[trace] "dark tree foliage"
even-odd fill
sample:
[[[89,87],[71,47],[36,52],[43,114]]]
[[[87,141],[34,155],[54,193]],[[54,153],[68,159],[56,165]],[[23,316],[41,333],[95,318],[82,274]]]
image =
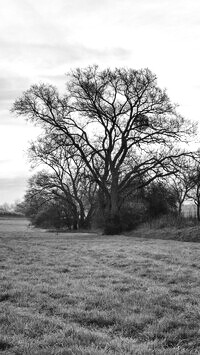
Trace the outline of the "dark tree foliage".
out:
[[[154,182],[150,184],[150,185],[147,189],[145,196],[145,198],[147,206],[147,214],[150,218],[154,218],[171,213],[177,212],[177,197],[173,189],[168,186],[162,182],[158,181],[159,182]]]
[[[33,225],[40,227],[53,227],[58,228],[62,227],[73,228],[77,227],[76,222],[76,214],[71,206],[68,202],[63,193],[57,193],[57,189],[56,186],[51,184],[51,176],[46,173],[42,173],[40,172],[29,179],[29,184],[23,203],[20,204],[20,208],[24,213],[26,217],[30,220]]]
[[[66,228],[70,229],[73,222],[73,218],[70,215],[68,210],[66,210],[66,206],[62,206],[64,205],[60,201],[55,199],[55,200],[44,204],[38,209],[36,215],[32,216],[32,222],[35,226],[45,228],[50,228],[52,227],[58,229],[62,228]]]
[[[156,76],[148,69],[137,70],[120,68],[112,70],[108,69],[100,71],[96,65],[85,69],[76,69],[68,74],[65,94],[61,97],[56,88],[50,85],[34,85],[14,102],[13,110],[17,115],[21,115],[43,127],[47,134],[52,133],[58,137],[62,134],[64,147],[71,145],[76,151],[92,179],[97,185],[101,195],[101,205],[104,211],[105,231],[110,234],[120,233],[122,226],[120,218],[120,211],[122,200],[132,192],[132,186],[136,186],[135,182],[142,176],[146,186],[155,179],[170,175],[177,171],[177,166],[179,162],[179,157],[185,154],[174,148],[179,141],[185,141],[186,137],[194,132],[194,126],[184,120],[176,111],[176,107],[170,101],[165,90],[161,90],[157,85]]]

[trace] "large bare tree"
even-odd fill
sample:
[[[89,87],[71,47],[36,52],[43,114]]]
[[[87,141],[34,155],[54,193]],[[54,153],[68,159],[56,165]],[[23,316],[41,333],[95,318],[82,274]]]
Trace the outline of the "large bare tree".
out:
[[[195,127],[178,115],[175,106],[170,101],[165,90],[161,90],[157,84],[156,76],[148,69],[135,70],[131,69],[112,69],[101,70],[96,66],[92,66],[85,69],[76,69],[68,74],[65,94],[61,97],[56,88],[50,85],[34,85],[15,101],[13,110],[16,114],[25,116],[29,120],[41,125],[47,133],[52,132],[57,135],[61,134],[77,151],[93,179],[99,187],[106,211],[106,225],[105,232],[116,233],[120,231],[119,209],[121,196],[123,196],[140,176],[147,176],[144,180],[146,184],[156,178],[171,174],[175,171],[181,153],[173,148],[178,143],[186,140],[187,136],[194,133]]]

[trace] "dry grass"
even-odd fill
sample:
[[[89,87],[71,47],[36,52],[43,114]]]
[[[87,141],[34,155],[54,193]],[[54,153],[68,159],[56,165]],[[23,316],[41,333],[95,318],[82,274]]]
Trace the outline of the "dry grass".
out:
[[[178,217],[166,215],[142,224],[136,230],[126,233],[127,235],[132,236],[139,238],[153,239],[172,240],[188,242],[195,242],[200,243],[200,223],[195,219],[190,218]]]
[[[92,234],[59,234],[30,230],[20,221],[17,225],[13,223],[0,223],[0,333],[0,354],[61,355],[83,355],[126,354],[187,355],[200,353],[200,262],[199,258],[200,244],[155,239],[133,238],[123,236],[109,237]]]

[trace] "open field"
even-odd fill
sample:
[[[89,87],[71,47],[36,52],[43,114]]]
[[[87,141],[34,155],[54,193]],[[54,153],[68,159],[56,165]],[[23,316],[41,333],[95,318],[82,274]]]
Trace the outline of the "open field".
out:
[[[200,243],[187,243],[167,240],[136,238],[125,236],[110,237],[92,234],[62,234],[50,233],[30,229],[25,221],[0,221],[0,354],[13,354],[48,355],[55,354],[69,355],[138,354],[179,355],[200,354]]]

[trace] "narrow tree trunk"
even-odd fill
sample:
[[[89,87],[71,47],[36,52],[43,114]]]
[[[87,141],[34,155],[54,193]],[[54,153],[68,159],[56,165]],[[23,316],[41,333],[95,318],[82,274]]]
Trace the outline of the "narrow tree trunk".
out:
[[[76,207],[75,205],[73,209],[73,213],[72,228],[73,230],[77,230],[78,229],[79,221],[79,217],[78,212],[76,208]]]
[[[182,211],[182,202],[179,202],[178,209],[178,215],[180,218]]]
[[[73,230],[77,230],[78,228],[78,223],[75,219],[73,222]]]
[[[200,201],[198,201],[197,206],[197,220],[200,221]]]

